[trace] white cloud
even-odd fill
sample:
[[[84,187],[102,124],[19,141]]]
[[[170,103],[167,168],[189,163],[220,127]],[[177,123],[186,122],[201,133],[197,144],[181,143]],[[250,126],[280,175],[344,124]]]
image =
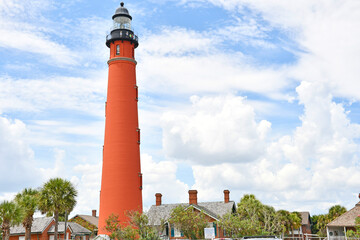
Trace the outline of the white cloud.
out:
[[[24,79],[0,78],[0,102],[1,110],[9,112],[16,110],[19,110],[27,112],[38,111],[42,111],[52,109],[64,109],[80,111],[91,115],[104,116],[104,103],[100,103],[105,100],[106,84],[106,73],[101,71],[90,78],[83,78],[55,76],[45,79]]]
[[[224,163],[227,153],[223,153],[224,159],[218,165],[212,166],[193,165],[195,183],[194,187],[206,195],[212,191],[217,192],[228,187],[233,193],[239,199],[244,193],[251,192],[259,195],[261,199],[266,199],[267,203],[272,204],[278,208],[299,209],[306,206],[313,212],[325,211],[329,205],[340,203],[350,208],[356,199],[348,199],[359,187],[360,165],[360,146],[358,142],[360,135],[360,125],[350,122],[342,105],[334,102],[327,88],[321,83],[302,82],[297,89],[300,103],[304,105],[304,113],[301,118],[302,124],[290,135],[282,136],[277,140],[264,145],[266,152],[261,159],[248,163],[243,163],[239,161],[235,163]],[[208,138],[213,139],[213,135],[207,134]],[[189,138],[195,138],[195,134]]]
[[[182,28],[165,28],[159,33],[153,33],[149,35],[144,39],[144,43],[138,53],[137,58],[139,62],[138,71],[138,79],[142,84],[143,91],[147,93],[174,94],[180,95],[183,94],[216,93],[220,92],[225,93],[233,93],[240,90],[255,92],[278,98],[277,94],[291,82],[285,80],[286,66],[276,69],[263,67],[259,67],[252,65],[253,60],[245,56],[239,52],[225,52],[220,46],[216,44],[219,40],[219,36],[206,32],[198,32],[189,30]]]
[[[79,164],[73,167],[73,171],[79,176],[72,176],[71,181],[75,186],[78,191],[77,204],[71,215],[79,214],[83,214],[90,215],[92,210],[98,210],[99,208],[100,189],[101,181],[101,176],[102,162],[100,161],[95,164]],[[96,213],[99,214],[99,212]]]
[[[254,161],[262,155],[265,147],[264,142],[268,131],[272,126],[267,120],[255,121],[255,113],[253,108],[247,104],[244,98],[230,95],[218,97],[206,97],[200,98],[194,95],[191,99],[192,103],[192,108],[184,112],[168,112],[162,117],[163,133],[163,144],[166,154],[171,157],[189,160],[195,163],[209,165],[227,162],[245,162]]]
[[[254,13],[253,20],[260,16],[260,20],[255,25],[263,25],[261,21],[265,20],[273,28],[287,35],[289,38],[297,43],[302,52],[291,50],[298,56],[298,61],[289,73],[284,72],[287,77],[298,79],[300,81],[312,81],[316,82],[320,81],[325,83],[331,88],[334,95],[351,99],[360,100],[358,92],[360,88],[360,83],[357,78],[360,74],[360,70],[358,66],[360,61],[360,47],[358,43],[360,40],[360,31],[358,27],[360,20],[360,3],[356,0],[332,1],[325,0],[315,1],[310,0],[298,1],[238,0],[222,1],[224,0],[208,0],[203,2],[207,2],[217,6],[222,7],[234,13],[244,13],[244,9],[249,9]],[[266,35],[267,29],[256,28]],[[184,3],[189,2],[195,2],[192,0],[184,1]],[[246,10],[246,12],[248,18],[248,10]]]
[[[26,141],[23,140],[28,133],[26,126],[22,121],[16,119],[12,120],[0,116],[0,184],[2,191],[7,192],[20,190],[24,187],[23,184],[26,183],[30,188],[32,184],[40,183],[38,178],[39,174],[38,170],[34,166],[34,153]]]
[[[172,161],[165,161],[155,162],[150,155],[146,154],[141,154],[141,165],[143,176],[143,194],[144,210],[147,210],[150,206],[155,204],[155,193],[162,193],[162,201],[165,205],[167,203],[182,202],[186,202],[187,196],[187,192],[189,188],[186,184],[177,179],[176,180],[176,175],[177,165]]]

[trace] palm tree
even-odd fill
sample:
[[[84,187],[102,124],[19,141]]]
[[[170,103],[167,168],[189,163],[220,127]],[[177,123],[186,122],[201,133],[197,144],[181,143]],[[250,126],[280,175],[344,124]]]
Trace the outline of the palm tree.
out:
[[[293,212],[289,214],[290,226],[291,226],[292,236],[294,239],[294,231],[295,229],[299,229],[301,227],[302,219],[300,213],[296,212]]]
[[[70,213],[76,205],[76,200],[77,192],[75,188],[70,181],[65,180],[60,178],[54,178],[46,182],[42,188],[39,195],[39,208],[43,213],[47,213],[48,216],[54,216],[55,220],[55,235],[54,240],[57,240],[58,234],[58,229],[59,213],[65,212]],[[64,234],[66,235],[66,229]]]
[[[336,205],[332,206],[329,210],[328,216],[329,220],[329,222],[334,220],[334,219],[338,217],[347,211],[348,210],[344,207],[340,205]]]
[[[23,216],[22,223],[25,229],[25,240],[30,240],[31,238],[31,229],[33,220],[33,216],[38,207],[38,191],[34,189],[29,188],[25,188],[22,192],[17,194],[15,197],[15,201],[23,210],[24,214]]]
[[[5,201],[3,201],[0,205],[0,219],[1,227],[3,234],[3,239],[5,240],[9,240],[10,234],[10,227],[20,223],[22,219],[22,213],[21,209],[18,205],[13,202]]]

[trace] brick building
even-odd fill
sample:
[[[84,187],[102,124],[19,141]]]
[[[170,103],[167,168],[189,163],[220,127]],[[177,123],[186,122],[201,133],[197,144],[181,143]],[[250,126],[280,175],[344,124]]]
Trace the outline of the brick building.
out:
[[[55,231],[55,222],[54,218],[50,217],[41,217],[39,218],[34,218],[31,230],[31,240],[53,240]],[[68,222],[66,232],[67,239],[82,240],[89,240],[91,231],[74,222]],[[10,228],[10,240],[25,240],[25,229],[22,224]],[[59,222],[58,229],[59,239],[64,239],[65,227],[65,222]]]
[[[149,224],[155,227],[160,227],[163,221],[165,223],[165,227],[161,230],[162,232],[161,237],[168,239],[178,239],[183,238],[182,233],[168,222],[171,213],[173,209],[179,206],[186,206],[184,207],[192,206],[195,211],[201,211],[205,214],[208,221],[208,227],[213,227],[216,237],[224,237],[224,232],[221,228],[217,226],[215,222],[221,218],[224,215],[228,213],[235,213],[236,209],[235,202],[229,200],[229,190],[224,190],[224,201],[214,202],[197,202],[197,190],[189,190],[189,203],[165,204],[162,203],[162,194],[159,193],[155,194],[156,198],[156,205],[151,206],[147,214],[149,219]]]

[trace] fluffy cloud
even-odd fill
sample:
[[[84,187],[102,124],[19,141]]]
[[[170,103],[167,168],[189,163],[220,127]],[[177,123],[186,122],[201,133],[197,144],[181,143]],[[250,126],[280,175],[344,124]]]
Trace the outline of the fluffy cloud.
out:
[[[320,81],[329,85],[334,95],[359,100],[358,88],[360,90],[360,82],[357,80],[360,73],[359,65],[360,59],[359,51],[360,31],[358,27],[360,20],[360,6],[359,2],[355,0],[333,1],[322,0],[318,1],[307,0],[301,1],[234,0],[227,1],[219,0],[184,0],[183,3],[196,2],[210,3],[216,6],[222,7],[236,14],[246,12],[250,9],[253,13],[252,19],[260,26],[263,25],[264,19],[269,25],[269,27],[282,32],[298,44],[299,51],[290,48],[298,57],[298,61],[289,72],[284,72],[287,77],[298,79],[300,81],[312,81],[316,82]],[[265,33],[268,29],[256,28],[255,33],[259,31]]]
[[[164,115],[162,120],[163,124],[163,146],[168,156],[180,159],[187,159],[199,164],[210,165],[222,162],[245,162],[254,161],[262,155],[264,150],[264,141],[271,125],[267,120],[255,121],[255,113],[253,108],[247,104],[243,97],[228,96],[214,97],[206,97],[200,98],[194,95],[191,99],[192,103],[192,108],[185,112],[169,112]]]
[[[73,171],[77,174],[71,178],[71,181],[74,185],[78,191],[77,205],[72,213],[75,214],[85,214],[90,215],[92,210],[96,210],[99,209],[100,188],[101,182],[101,176],[102,162],[100,161],[95,164],[79,164],[73,167]]]
[[[10,120],[4,117],[0,117],[0,184],[2,191],[8,192],[11,191],[16,191],[22,189],[24,183],[26,183],[30,186],[39,183],[39,179],[33,176],[39,176],[39,172],[34,166],[34,154],[27,142],[23,140],[28,133],[25,124],[19,120]]]
[[[187,192],[190,187],[176,178],[177,165],[172,161],[165,161],[155,162],[150,155],[146,154],[142,154],[141,157],[144,189],[143,187],[143,199],[145,210],[155,203],[155,193],[160,193],[163,195],[162,199],[163,203],[183,202],[187,202]]]
[[[290,135],[286,135],[264,145],[266,152],[261,159],[250,163],[221,163],[215,166],[203,166],[197,165],[193,166],[195,182],[194,188],[198,189],[206,195],[212,191],[217,192],[223,189],[228,188],[233,190],[233,196],[240,198],[243,193],[252,192],[279,208],[296,209],[300,210],[308,206],[312,212],[324,211],[332,204],[340,203],[350,208],[354,201],[349,198],[359,186],[360,166],[356,163],[360,162],[360,146],[358,142],[360,135],[360,125],[350,122],[342,105],[334,102],[327,88],[321,83],[302,82],[297,89],[300,103],[304,105],[304,113],[301,118],[302,124]],[[308,201],[317,202],[317,208],[306,204]],[[228,153],[223,152],[224,159]]]

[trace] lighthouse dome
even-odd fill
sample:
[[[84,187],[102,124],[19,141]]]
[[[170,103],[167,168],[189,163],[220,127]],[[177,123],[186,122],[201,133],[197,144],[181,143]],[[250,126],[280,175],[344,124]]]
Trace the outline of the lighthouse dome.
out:
[[[128,9],[124,7],[124,3],[122,1],[120,4],[120,7],[116,9],[114,16],[113,14],[113,19],[120,16],[127,17],[131,19],[133,18],[130,15],[128,10],[126,10]]]

